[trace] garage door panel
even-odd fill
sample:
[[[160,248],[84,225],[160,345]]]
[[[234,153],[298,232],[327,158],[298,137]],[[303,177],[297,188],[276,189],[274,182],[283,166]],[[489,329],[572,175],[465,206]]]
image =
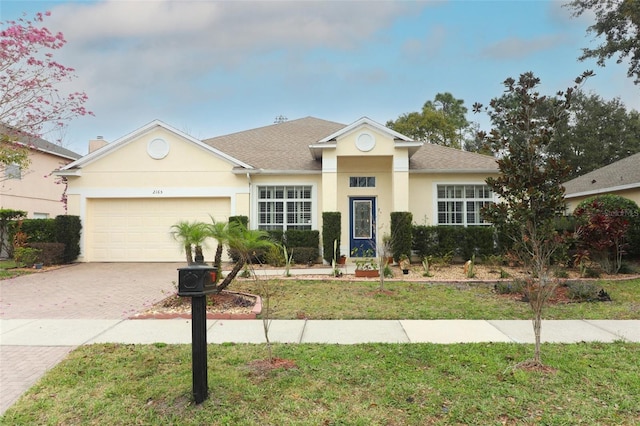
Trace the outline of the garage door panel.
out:
[[[87,261],[155,261],[170,262],[181,261],[185,258],[183,250],[170,234],[171,226],[181,220],[210,222],[210,215],[220,220],[226,220],[230,213],[230,200],[226,198],[198,198],[194,199],[87,199],[87,225],[84,252]]]

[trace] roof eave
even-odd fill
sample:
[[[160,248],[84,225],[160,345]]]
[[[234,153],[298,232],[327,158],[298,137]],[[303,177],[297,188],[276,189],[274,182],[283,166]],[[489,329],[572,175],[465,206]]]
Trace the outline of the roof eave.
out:
[[[586,191],[582,191],[573,193],[565,193],[565,198],[573,198],[601,194],[622,191],[631,189],[640,188],[640,182],[612,187],[600,188]]]
[[[57,170],[52,172],[53,176],[68,177],[74,177],[81,176],[81,170],[79,169],[72,169],[70,170]]]
[[[436,174],[499,174],[499,170],[495,169],[411,169],[410,167],[409,173]]]
[[[286,170],[264,169],[257,169],[245,170],[236,168],[232,170],[232,173],[240,175],[244,174],[257,175],[308,175],[321,174],[323,170]]]

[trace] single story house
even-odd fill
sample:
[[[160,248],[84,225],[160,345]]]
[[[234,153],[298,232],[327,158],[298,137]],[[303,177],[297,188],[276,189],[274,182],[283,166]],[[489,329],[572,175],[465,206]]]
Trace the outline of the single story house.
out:
[[[27,218],[52,218],[58,215],[66,214],[63,198],[65,187],[56,176],[52,176],[51,172],[80,158],[80,155],[58,145],[40,138],[21,135],[16,137],[14,132],[4,126],[0,126],[0,131],[4,136],[29,148],[30,165],[24,169],[14,164],[0,166],[0,208],[5,209],[21,210],[27,212]]]
[[[615,194],[630,199],[640,206],[640,152],[623,159],[575,178],[565,183],[565,196],[568,206],[568,211],[572,212],[580,202],[587,198],[598,195],[605,194]]]
[[[80,261],[182,261],[181,247],[170,236],[170,227],[180,220],[225,221],[232,215],[248,216],[251,229],[322,229],[322,212],[340,211],[342,223],[341,252],[348,253],[364,240],[375,238],[375,229],[388,230],[391,211],[411,211],[417,224],[483,225],[479,212],[480,206],[496,200],[484,181],[489,176],[497,176],[498,168],[493,157],[463,151],[413,140],[365,117],[347,125],[311,117],[307,117],[200,141],[160,121],[154,121],[66,166],[56,174],[68,179],[68,213],[80,216],[83,224]]]

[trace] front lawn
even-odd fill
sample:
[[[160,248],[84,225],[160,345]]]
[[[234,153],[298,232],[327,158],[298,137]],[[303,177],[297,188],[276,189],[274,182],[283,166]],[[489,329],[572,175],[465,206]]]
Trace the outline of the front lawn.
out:
[[[492,285],[486,284],[415,283],[386,281],[384,292],[378,291],[379,281],[352,281],[336,279],[310,281],[300,280],[273,280],[268,283],[273,294],[271,301],[273,311],[270,317],[277,319],[467,319],[531,319],[530,305],[513,297],[496,294]],[[598,287],[602,288],[611,296],[612,302],[550,303],[543,314],[543,319],[640,319],[640,279],[621,281],[598,281]],[[228,290],[262,294],[259,286],[253,280],[235,281]]]
[[[192,403],[191,349],[189,345],[95,345],[78,348],[27,392],[0,420],[1,424],[118,425],[143,424],[148,425],[414,425],[487,424],[530,425],[539,424],[632,425],[640,422],[640,363],[640,344],[614,343],[543,344],[543,361],[554,369],[545,373],[511,369],[514,364],[531,356],[533,346],[520,344],[470,344],[448,345],[422,344],[310,345],[275,345],[275,356],[294,361],[296,368],[267,370],[255,369],[251,361],[264,359],[266,352],[263,345],[209,345],[209,398],[197,406]]]
[[[0,260],[0,279],[4,279],[13,278],[17,276],[29,274],[35,272],[35,269],[19,268],[19,265],[15,261],[11,260]]]

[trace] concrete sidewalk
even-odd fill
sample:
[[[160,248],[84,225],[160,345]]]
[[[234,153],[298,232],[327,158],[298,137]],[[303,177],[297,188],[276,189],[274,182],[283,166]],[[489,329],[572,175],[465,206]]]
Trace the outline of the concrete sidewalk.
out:
[[[531,322],[527,320],[273,320],[270,329],[270,341],[284,343],[321,343],[334,344],[387,343],[430,343],[445,344],[487,342],[533,343],[534,339]],[[98,343],[149,344],[155,343],[191,344],[191,321],[187,319],[154,320],[58,319],[0,319],[0,341],[2,346],[31,347],[75,347],[80,345]],[[621,340],[640,343],[640,320],[545,320],[543,324],[542,340],[549,343],[608,342]],[[262,320],[207,320],[207,343],[217,344],[230,342],[259,344],[265,342]]]

